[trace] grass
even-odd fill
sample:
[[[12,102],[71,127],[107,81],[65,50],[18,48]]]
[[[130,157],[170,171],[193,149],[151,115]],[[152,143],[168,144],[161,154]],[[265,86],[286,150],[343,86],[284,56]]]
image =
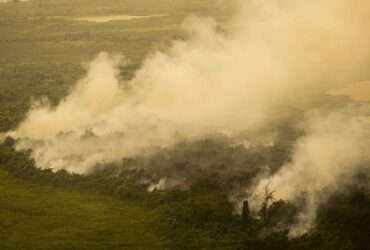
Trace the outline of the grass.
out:
[[[225,6],[215,5],[213,0],[124,0],[34,0],[24,3],[0,4],[0,133],[13,129],[23,120],[30,106],[32,96],[36,99],[46,95],[55,105],[69,90],[85,73],[81,63],[88,62],[98,53],[102,51],[124,54],[130,61],[130,66],[122,71],[125,78],[130,77],[150,51],[162,47],[171,40],[182,36],[181,23],[185,16],[195,12],[202,15],[216,15],[220,10],[224,10]],[[59,250],[108,249],[168,249],[168,242],[159,236],[160,228],[164,223],[163,214],[150,210],[135,202],[127,202],[70,189],[40,186],[17,179],[0,169],[0,250],[47,249]],[[167,13],[167,17],[153,19],[103,23],[93,23],[72,21],[77,17],[92,15],[110,15],[113,14],[146,15]],[[189,244],[188,240],[184,239],[185,245]]]
[[[181,27],[182,19],[191,14],[197,14],[209,16],[215,16],[219,19],[224,19],[225,5],[215,4],[213,0],[124,0],[33,0],[28,2],[18,3],[0,4],[0,133],[13,129],[23,120],[26,113],[29,109],[31,97],[38,99],[43,96],[47,96],[55,105],[84,74],[82,63],[88,62],[100,52],[119,53],[123,54],[129,61],[129,68],[122,71],[124,79],[130,78],[146,57],[154,50],[168,46],[170,40],[183,38]],[[118,14],[137,15],[165,14],[165,17],[102,23],[85,22],[73,21],[77,17],[96,15],[120,15]]]
[[[159,218],[152,211],[140,205],[82,192],[51,187],[39,186],[16,179],[4,171],[0,171],[0,249],[14,250],[51,249],[55,250],[86,249],[97,250],[102,249],[165,249],[165,242],[156,234]]]

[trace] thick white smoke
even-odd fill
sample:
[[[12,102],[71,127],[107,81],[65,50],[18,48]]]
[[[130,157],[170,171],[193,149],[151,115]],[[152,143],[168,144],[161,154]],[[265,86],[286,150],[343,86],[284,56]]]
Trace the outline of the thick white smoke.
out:
[[[166,52],[157,51],[150,54],[132,80],[125,82],[119,78],[119,65],[124,61],[122,57],[101,53],[91,62],[86,76],[56,108],[43,101],[33,107],[18,128],[8,134],[18,139],[17,149],[32,149],[32,155],[39,167],[66,170],[79,173],[86,173],[98,163],[119,161],[123,158],[148,153],[160,147],[168,147],[182,140],[189,140],[214,134],[225,134],[231,137],[237,137],[244,132],[261,133],[292,116],[292,110],[303,112],[317,106],[328,91],[344,86],[349,83],[369,79],[370,45],[370,2],[363,0],[347,1],[343,0],[305,1],[301,0],[259,1],[240,1],[240,13],[222,30],[213,19],[190,17],[183,24],[190,37],[187,41],[175,41]],[[309,118],[306,135],[297,142],[292,163],[284,166],[278,174],[260,183],[271,182],[281,198],[293,199],[298,192],[306,190],[310,193],[310,211],[305,217],[314,211],[321,189],[337,185],[343,175],[349,175],[355,166],[359,165],[366,154],[368,124],[348,115],[337,114],[326,117]],[[301,219],[306,222],[312,219]]]
[[[252,196],[251,199],[253,208],[257,209],[261,207],[261,197],[259,197],[267,187],[274,193],[274,199],[281,199],[293,202],[305,196],[306,202],[305,208],[299,217],[297,224],[291,232],[292,236],[304,233],[312,226],[315,220],[316,211],[320,204],[326,200],[334,191],[341,190],[344,186],[352,181],[352,177],[361,170],[370,167],[370,156],[369,152],[370,146],[370,125],[369,121],[363,117],[351,117],[344,112],[340,113],[339,112],[323,115],[316,112],[307,116],[304,126],[305,136],[301,137],[296,143],[291,161],[284,166],[274,175],[260,180],[256,186],[251,189]]]

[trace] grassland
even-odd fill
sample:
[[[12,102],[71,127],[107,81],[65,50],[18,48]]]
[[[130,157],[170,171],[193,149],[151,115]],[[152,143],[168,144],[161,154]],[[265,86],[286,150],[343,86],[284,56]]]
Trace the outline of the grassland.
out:
[[[83,63],[87,62],[101,51],[124,54],[130,61],[130,65],[122,71],[123,77],[130,78],[136,68],[140,67],[141,62],[150,51],[182,35],[181,24],[184,17],[193,12],[203,14],[221,16],[210,0],[194,1],[181,0],[175,1],[164,0],[158,1],[151,0],[127,1],[107,0],[79,1],[65,0],[34,0],[29,2],[0,4],[0,133],[16,127],[26,114],[33,98],[48,97],[54,104],[65,96],[73,84],[84,75]],[[165,219],[162,214],[143,206],[141,202],[111,198],[81,189],[40,185],[33,181],[23,180],[4,170],[0,170],[0,249],[9,250],[38,249],[95,249],[166,249],[168,241],[159,236],[162,229],[161,220]],[[101,23],[78,21],[74,19],[85,16],[120,15],[152,15],[167,14],[159,18]],[[8,161],[9,156],[2,154],[0,162]],[[21,160],[15,160],[22,165]],[[172,249],[177,244],[172,243]]]
[[[216,4],[211,0],[193,1],[178,0],[174,1],[166,0],[156,1],[152,0],[126,1],[111,0],[107,1],[97,0],[90,1],[82,0],[75,1],[69,0],[32,0],[28,2],[0,4],[0,132],[14,128],[23,118],[30,105],[31,97],[47,96],[55,103],[66,94],[75,81],[83,76],[84,72],[82,64],[89,61],[97,54],[102,51],[123,54],[130,62],[127,69],[123,69],[123,76],[129,79],[150,51],[162,47],[172,39],[182,37],[181,22],[188,14],[211,15],[224,20],[227,16],[223,5]],[[162,17],[98,23],[83,21],[75,21],[76,18],[88,16],[103,16],[106,15],[167,15]]]
[[[283,222],[293,211],[291,205],[278,200],[270,209],[270,224],[260,220],[250,221],[249,227],[242,226],[240,216],[233,215],[231,205],[217,175],[204,176],[189,190],[178,190],[148,194],[145,189],[126,180],[124,175],[113,179],[110,169],[99,172],[94,176],[83,177],[69,176],[65,172],[53,173],[36,169],[26,153],[15,152],[11,145],[0,144],[0,250],[41,250],[160,249],[191,250],[198,249],[313,250],[367,250],[370,219],[370,197],[362,190],[340,194],[320,210],[317,230],[291,242],[284,230],[266,234],[277,223]],[[24,117],[29,109],[32,98],[48,97],[55,104],[66,95],[73,84],[84,75],[83,63],[89,61],[101,51],[124,54],[130,61],[129,65],[121,70],[124,78],[131,78],[149,52],[167,45],[173,39],[181,39],[184,35],[181,29],[181,22],[188,14],[211,15],[222,21],[227,19],[232,9],[222,1],[209,0],[31,0],[29,2],[0,4],[0,133],[15,128]],[[242,151],[236,161],[224,156],[227,151],[222,145],[202,142],[199,146],[189,145],[189,155],[183,146],[171,153],[167,164],[189,164],[202,169],[202,157],[216,161],[218,167],[225,168],[232,164],[247,164],[257,166],[256,162],[263,163],[263,154],[253,157]],[[74,20],[79,17],[113,15],[157,15],[166,14],[164,17],[99,23]],[[272,161],[278,164],[285,152],[277,151]],[[150,161],[150,165],[163,164],[164,157]],[[188,155],[188,159],[183,159],[181,155]],[[140,170],[132,175],[141,175]],[[365,178],[364,183],[368,183],[369,179]]]
[[[63,189],[36,185],[16,179],[5,172],[0,170],[0,249],[28,250],[35,249],[91,249],[95,250],[102,249],[165,249],[165,241],[158,236],[156,228],[158,217],[152,212],[142,206],[128,202],[119,201],[115,199],[100,196],[74,190]]]

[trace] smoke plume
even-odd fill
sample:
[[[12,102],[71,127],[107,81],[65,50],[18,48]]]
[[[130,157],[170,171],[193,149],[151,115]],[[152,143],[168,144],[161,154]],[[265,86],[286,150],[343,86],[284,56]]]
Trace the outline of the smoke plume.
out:
[[[362,117],[353,117],[349,116],[344,112],[339,112],[323,115],[315,112],[307,117],[304,125],[305,135],[299,139],[295,144],[293,152],[292,161],[281,167],[277,173],[269,177],[261,179],[258,183],[251,191],[252,195],[251,200],[255,210],[261,206],[261,195],[266,187],[270,188],[270,192],[274,192],[274,198],[294,202],[304,197],[306,201],[304,211],[299,216],[297,224],[291,232],[292,236],[304,233],[313,226],[317,208],[335,191],[341,190],[345,186],[353,180],[354,175],[362,170],[368,170],[370,162],[369,148],[370,148],[370,122]]]
[[[327,97],[326,93],[350,83],[369,79],[370,41],[369,23],[370,3],[364,0],[258,1],[240,1],[240,12],[222,28],[213,18],[191,17],[185,20],[183,26],[189,37],[186,41],[173,41],[169,50],[152,52],[131,80],[125,81],[120,77],[119,66],[126,62],[123,56],[100,53],[88,66],[86,75],[56,107],[49,105],[46,99],[34,104],[27,117],[10,135],[17,139],[17,150],[32,149],[32,156],[40,168],[65,169],[71,172],[87,173],[97,164],[115,162],[128,157],[149,154],[161,148],[167,148],[184,140],[193,140],[219,134],[232,138],[241,138],[246,133],[260,136],[285,123],[296,123],[298,113],[308,113],[312,109],[320,110]],[[304,136],[295,143],[292,161],[283,166],[277,174],[263,180],[250,192],[254,193],[267,182],[278,191],[279,197],[291,200],[300,192],[308,192],[309,202],[302,218],[301,225],[312,221],[323,190],[335,188],[363,163],[369,147],[368,125],[357,111],[355,117],[351,112],[333,111],[327,116],[305,115]]]

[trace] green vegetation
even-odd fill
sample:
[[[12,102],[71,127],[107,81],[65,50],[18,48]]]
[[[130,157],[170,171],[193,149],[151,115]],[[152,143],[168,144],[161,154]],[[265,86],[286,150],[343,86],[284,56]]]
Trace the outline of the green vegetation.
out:
[[[156,229],[157,221],[157,216],[149,210],[141,206],[132,203],[72,190],[32,184],[10,176],[7,172],[0,170],[0,248],[17,250],[26,249],[146,249],[164,249],[163,242],[159,237]]]
[[[31,97],[38,98],[46,96],[55,103],[66,94],[75,81],[83,76],[84,72],[82,64],[88,62],[101,51],[105,51],[113,53],[121,53],[126,56],[130,63],[122,72],[124,78],[131,78],[133,74],[147,54],[155,48],[159,48],[173,39],[177,39],[182,36],[181,25],[182,20],[191,12],[206,15],[215,15],[223,19],[225,18],[225,8],[221,5],[210,4],[213,0],[191,1],[180,0],[174,1],[167,0],[157,1],[153,0],[127,1],[111,0],[107,1],[99,0],[90,1],[82,0],[77,1],[67,0],[32,0],[28,2],[6,3],[0,3],[0,132],[6,131],[16,126],[23,118],[31,103]],[[74,21],[76,17],[95,15],[120,15],[118,14],[139,15],[163,14],[168,15],[163,17],[124,21],[115,21],[104,23],[97,23],[82,21]]]
[[[370,218],[370,197],[366,185],[369,181],[369,176],[359,175],[355,186],[349,186],[345,193],[338,192],[320,210],[317,227],[309,234],[293,240],[288,239],[289,227],[299,211],[297,205],[289,204],[283,201],[275,201],[267,208],[261,207],[261,217],[245,219],[233,214],[233,209],[228,200],[227,189],[217,174],[203,175],[187,190],[175,189],[150,193],[146,192],[148,186],[140,180],[150,177],[150,173],[138,169],[125,170],[116,165],[102,167],[93,174],[88,176],[70,175],[63,171],[54,173],[36,168],[26,153],[16,152],[12,147],[12,142],[9,138],[0,147],[0,179],[1,193],[0,206],[2,247],[6,249],[31,249],[24,246],[31,246],[35,249],[174,249],[178,250],[207,249],[300,250],[361,250],[367,247]],[[153,157],[148,163],[155,165],[160,158]],[[168,160],[175,165],[176,156]],[[205,141],[207,149],[213,144]],[[197,164],[201,168],[204,163],[200,160]],[[220,145],[218,154],[225,149]],[[183,144],[176,150],[183,151]],[[203,153],[209,156],[206,149]],[[214,144],[212,150],[217,150]]]
[[[175,149],[157,154],[150,158],[125,159],[120,165],[102,166],[89,176],[70,175],[64,171],[54,173],[49,170],[39,170],[28,156],[29,152],[15,152],[12,139],[7,139],[0,147],[0,249],[10,250],[35,249],[71,250],[90,249],[173,249],[178,250],[193,249],[318,250],[365,250],[369,248],[370,215],[370,198],[366,183],[370,182],[366,175],[358,176],[358,183],[364,186],[350,186],[347,193],[338,193],[320,208],[317,228],[309,234],[291,241],[287,236],[290,224],[297,214],[297,206],[276,200],[268,209],[260,208],[262,216],[243,223],[241,216],[233,214],[233,208],[228,200],[229,186],[225,181],[236,181],[241,184],[247,184],[258,174],[261,167],[269,161],[276,167],[286,160],[288,147],[284,141],[280,142],[281,148],[260,148],[255,153],[238,148],[230,149],[221,142],[207,141],[178,145]],[[25,3],[0,4],[0,133],[15,128],[25,116],[33,98],[47,97],[54,104],[66,95],[71,87],[84,73],[83,64],[102,51],[123,53],[131,62],[122,71],[123,78],[130,79],[147,54],[155,48],[160,48],[174,38],[179,39],[183,36],[180,26],[181,20],[190,13],[195,12],[202,15],[212,15],[224,21],[231,11],[211,0],[138,0],[134,1],[106,0],[32,0]],[[151,174],[151,168],[162,167],[164,176],[174,177],[177,173],[194,182],[188,189],[148,192],[144,179],[159,180]],[[102,23],[77,22],[72,19],[80,16],[126,14],[137,15],[168,14],[160,18]],[[236,168],[238,164],[248,165],[245,172],[220,178],[230,166]],[[294,136],[293,132],[287,128],[286,135]],[[210,167],[215,171],[201,172]]]

